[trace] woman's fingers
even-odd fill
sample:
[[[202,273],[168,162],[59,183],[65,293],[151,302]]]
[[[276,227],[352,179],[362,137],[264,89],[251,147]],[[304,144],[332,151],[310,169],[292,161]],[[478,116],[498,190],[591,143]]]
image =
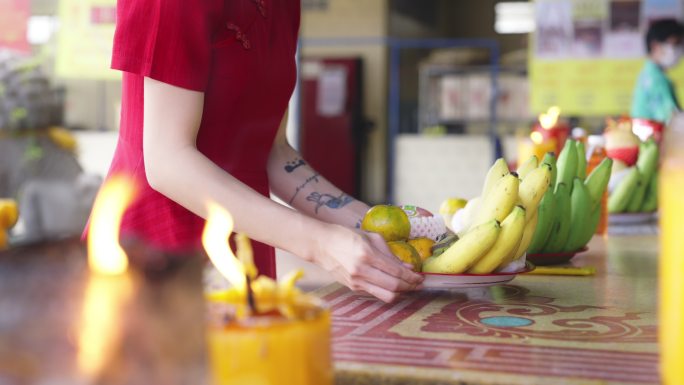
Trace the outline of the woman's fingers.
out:
[[[398,293],[387,290],[383,288],[370,283],[366,282],[361,290],[383,301],[383,302],[390,303],[395,301],[399,297]]]
[[[390,275],[398,278],[413,285],[420,284],[423,280],[423,276],[412,271],[412,269],[394,257],[384,240],[377,234],[369,234],[368,237],[372,245],[378,252],[371,257],[370,265]]]
[[[361,270],[358,278],[366,281],[366,282],[392,292],[412,291],[417,285],[398,278],[387,273],[372,266],[367,266]]]
[[[371,266],[388,274],[404,281],[414,286],[421,283],[423,280],[423,276],[413,271],[396,258],[393,256],[389,256],[378,253],[375,258],[372,258],[371,262]]]

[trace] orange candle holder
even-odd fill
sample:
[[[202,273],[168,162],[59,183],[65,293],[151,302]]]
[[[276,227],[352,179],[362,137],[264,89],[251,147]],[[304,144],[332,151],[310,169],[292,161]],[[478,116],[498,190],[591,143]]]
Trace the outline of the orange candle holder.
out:
[[[211,376],[213,385],[259,384],[264,385],[288,384],[293,385],[333,385],[333,374],[331,355],[331,314],[317,297],[301,292],[294,284],[304,274],[300,271],[293,271],[278,282],[266,276],[259,276],[255,265],[250,240],[243,234],[236,234],[237,257],[226,242],[233,229],[233,217],[218,205],[211,203],[208,207],[208,217],[202,237],[202,242],[213,265],[229,285],[223,289],[218,281],[212,284],[210,275],[206,281],[205,295],[209,303],[209,320],[207,338]]]
[[[286,317],[276,312],[239,318],[229,317],[236,311],[229,306],[215,306],[212,311],[214,320],[207,328],[207,341],[212,384],[219,385],[258,384],[333,385],[333,372],[331,354],[331,319],[329,310],[316,301],[296,305],[295,316]]]
[[[557,146],[554,138],[544,139],[540,134],[533,132],[529,137],[523,137],[518,139],[518,155],[517,164],[520,165],[527,161],[531,156],[535,155],[540,162],[547,152],[555,152]]]
[[[547,143],[554,143],[552,150],[557,155],[560,153],[570,132],[570,127],[565,123],[560,121],[553,126],[549,128],[544,128],[539,124],[534,125],[533,132],[538,132],[543,138],[542,142]]]

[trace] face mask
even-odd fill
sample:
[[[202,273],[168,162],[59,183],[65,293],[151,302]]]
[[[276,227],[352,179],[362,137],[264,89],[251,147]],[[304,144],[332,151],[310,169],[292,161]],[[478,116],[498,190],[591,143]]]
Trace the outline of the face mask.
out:
[[[682,55],[682,48],[678,46],[675,46],[671,44],[664,44],[662,47],[662,54],[660,60],[660,64],[666,69],[674,67],[679,61]]]

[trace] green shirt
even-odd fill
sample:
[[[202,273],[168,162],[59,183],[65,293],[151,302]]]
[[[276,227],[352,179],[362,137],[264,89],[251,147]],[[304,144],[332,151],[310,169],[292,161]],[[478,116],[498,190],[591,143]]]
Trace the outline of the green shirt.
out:
[[[634,92],[633,97],[631,111],[631,116],[635,118],[642,118],[662,122],[667,122],[674,111],[679,110],[679,106],[672,83],[661,68],[651,60],[647,60],[639,75]]]

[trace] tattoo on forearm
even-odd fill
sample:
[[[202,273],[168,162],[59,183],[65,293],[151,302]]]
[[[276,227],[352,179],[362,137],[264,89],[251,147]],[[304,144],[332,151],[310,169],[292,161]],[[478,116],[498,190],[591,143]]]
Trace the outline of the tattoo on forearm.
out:
[[[297,187],[295,192],[293,196],[291,198],[288,203],[290,206],[300,191],[306,186],[310,183],[313,182],[318,183],[320,174],[318,173],[314,173],[314,174],[305,180],[302,184]]]
[[[317,214],[320,208],[324,206],[333,209],[338,209],[343,207],[350,203],[355,199],[343,193],[338,196],[334,196],[330,194],[323,194],[316,192],[312,192],[307,198],[307,200],[316,203],[315,212]]]
[[[284,168],[287,173],[291,173],[299,167],[307,164],[306,161],[300,158],[297,158],[292,161],[288,162],[287,162]]]

